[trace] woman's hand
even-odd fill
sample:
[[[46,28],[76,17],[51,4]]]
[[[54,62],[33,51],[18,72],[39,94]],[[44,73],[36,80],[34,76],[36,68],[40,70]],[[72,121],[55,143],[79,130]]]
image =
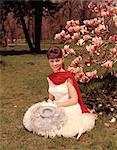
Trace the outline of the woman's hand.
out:
[[[62,107],[62,103],[60,102],[54,101],[54,104],[58,107]]]
[[[52,103],[54,102],[50,99],[48,99],[47,101],[48,103]]]

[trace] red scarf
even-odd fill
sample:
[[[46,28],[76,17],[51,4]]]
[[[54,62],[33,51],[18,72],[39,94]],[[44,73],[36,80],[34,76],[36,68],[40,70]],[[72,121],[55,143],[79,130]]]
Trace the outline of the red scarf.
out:
[[[53,73],[49,75],[49,79],[55,84],[58,85],[64,83],[69,77],[73,82],[73,84],[76,90],[78,97],[78,102],[81,107],[82,112],[85,113],[90,113],[90,112],[84,104],[82,100],[82,98],[78,84],[74,77],[69,71],[64,71],[66,72],[61,72]]]

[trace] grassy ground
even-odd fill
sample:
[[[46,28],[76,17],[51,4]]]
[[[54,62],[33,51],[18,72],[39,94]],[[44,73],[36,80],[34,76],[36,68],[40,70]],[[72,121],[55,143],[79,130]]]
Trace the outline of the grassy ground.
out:
[[[34,55],[27,54],[23,55],[7,56],[2,56],[0,63],[1,70],[0,81],[0,95],[1,99],[0,108],[0,132],[1,136],[0,145],[1,145],[0,150],[50,150],[52,149],[63,150],[117,150],[117,136],[115,128],[115,123],[111,123],[108,128],[108,121],[107,116],[101,115],[98,119],[95,127],[92,131],[85,134],[77,141],[76,139],[69,138],[57,137],[53,139],[47,139],[43,137],[33,134],[24,129],[22,122],[23,116],[27,109],[33,104],[47,99],[48,96],[47,91],[48,86],[46,78],[50,71],[46,57],[47,56],[43,54],[39,55]],[[69,63],[69,59],[68,61],[65,63]],[[104,124],[107,123],[107,126]]]

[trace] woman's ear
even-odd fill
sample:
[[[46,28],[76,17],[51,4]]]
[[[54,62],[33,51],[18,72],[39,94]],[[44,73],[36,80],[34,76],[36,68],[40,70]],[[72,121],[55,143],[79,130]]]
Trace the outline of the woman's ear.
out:
[[[64,62],[64,57],[62,57],[62,61]]]
[[[65,69],[64,61],[64,57],[62,57],[62,68]]]

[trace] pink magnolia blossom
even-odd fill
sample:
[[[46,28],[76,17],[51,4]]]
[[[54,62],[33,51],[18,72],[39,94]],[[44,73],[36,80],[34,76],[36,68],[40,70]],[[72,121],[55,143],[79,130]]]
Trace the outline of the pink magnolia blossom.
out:
[[[88,34],[87,34],[83,36],[84,41],[89,41],[87,40],[91,39],[91,36]]]
[[[73,27],[74,25],[79,25],[79,20],[76,20],[74,21],[74,20],[67,21],[67,23],[65,27],[69,32],[71,31],[71,27]],[[69,28],[70,28],[70,29]],[[68,30],[69,29],[69,30]],[[70,31],[69,31],[70,30]]]
[[[95,26],[97,23],[97,18],[93,18],[95,19],[85,20],[83,21],[85,25]]]
[[[83,57],[79,56],[77,57],[71,62],[71,66],[75,66],[80,63],[80,61],[83,59],[81,58]]]
[[[116,43],[117,41],[117,35],[113,35],[109,37],[109,41],[112,42]]]
[[[105,2],[106,2],[110,3],[114,1],[112,0],[105,0]]]
[[[70,26],[71,26],[71,20],[69,20],[69,22],[68,20],[66,24]]]
[[[60,42],[62,41],[62,38],[60,34],[58,33],[57,35],[56,33],[54,39]]]
[[[109,14],[109,11],[106,11],[102,9],[101,12],[101,17],[104,17],[109,16],[110,12]]]
[[[80,80],[80,82],[84,83],[88,83],[90,80],[90,78],[85,75],[84,74]]]
[[[81,28],[78,24],[77,26],[74,26],[74,31],[76,32],[80,32]]]
[[[99,29],[101,30],[105,30],[106,28],[104,24],[99,24]]]
[[[83,69],[82,67],[77,67],[76,69],[76,73],[84,74]]]
[[[79,38],[79,34],[78,33],[74,33],[72,37],[73,40],[78,40]]]
[[[93,70],[95,71],[92,71],[93,75],[93,77],[97,77],[97,72],[98,74],[97,70]]]
[[[76,23],[75,22],[72,18],[72,20],[70,20],[70,22],[72,26]]]
[[[89,20],[85,20],[82,22],[86,25],[89,25]]]
[[[117,14],[117,5],[116,7],[112,7],[109,9],[112,13],[113,15]]]
[[[97,47],[101,46],[103,42],[102,38],[100,37],[94,37],[96,38],[92,38],[92,44],[93,44]]]
[[[86,66],[90,67],[91,65],[91,63],[89,62],[85,64],[87,65]]]
[[[71,27],[73,27],[74,23],[74,21],[72,20],[68,21],[67,22],[65,27],[67,30]]]
[[[95,33],[98,35],[102,34],[101,33],[101,29],[97,27],[96,29],[95,27]]]
[[[76,51],[75,53],[74,49],[71,48],[69,52],[70,55],[76,55]]]
[[[69,32],[73,32],[74,30],[75,29],[71,26],[67,29]]]
[[[70,72],[74,74],[76,80],[80,80],[82,77],[83,76],[84,76],[83,68],[81,67],[75,67],[69,66],[68,69]]]
[[[89,53],[92,54],[96,52],[97,52],[97,47],[94,45],[93,45],[89,44],[91,45],[86,45],[86,48]]]
[[[60,35],[64,37],[66,34],[64,30],[63,29],[60,33]]]
[[[80,24],[80,21],[79,20],[75,20],[75,24],[78,25]]]
[[[96,53],[98,57],[100,54],[99,52]]]
[[[101,66],[107,69],[112,68],[113,62],[109,60],[107,61],[103,64]]]
[[[69,45],[65,45],[63,49],[67,57],[67,54],[70,54],[70,55],[76,55],[76,52],[72,48],[69,47]],[[67,53],[67,54],[66,53]]]
[[[73,20],[69,20],[71,21],[67,21],[67,25],[70,27],[73,23]]]
[[[87,83],[93,78],[95,78],[97,75],[97,70],[95,70],[91,72],[87,72],[81,76],[80,82]]]
[[[71,66],[68,66],[67,70],[74,74],[75,74],[75,68]]]
[[[110,52],[115,55],[117,55],[117,48],[114,48],[110,49]]]
[[[86,76],[89,78],[92,78],[93,76],[92,72],[86,72]]]
[[[65,29],[67,29],[67,31],[70,26],[70,24],[66,24]]]
[[[79,41],[78,39],[77,45],[78,45],[82,46],[84,43],[84,39],[80,39]]]
[[[104,24],[98,24],[100,25],[96,28],[94,29],[96,30],[94,30],[97,35],[98,35],[104,30],[106,30],[106,28]]]
[[[116,28],[117,26],[117,15],[114,15],[113,17],[113,21],[114,21]]]
[[[70,49],[69,45],[65,45],[63,49],[64,49],[67,53]]]
[[[85,73],[87,77],[91,79],[97,76],[97,70],[95,70],[91,72],[87,72]]]
[[[78,67],[68,66],[68,69],[67,70],[74,74],[78,74],[76,75],[81,74],[79,75],[83,74],[82,75],[84,74],[83,69],[82,67]]]
[[[98,24],[104,24],[104,18],[102,17],[100,18],[98,18],[97,23]]]
[[[77,74],[74,74],[75,79],[78,81],[80,81],[82,77],[84,74],[80,73],[75,73]]]
[[[71,38],[70,34],[66,34],[68,35],[65,35],[65,40],[69,40]]]
[[[82,34],[87,33],[88,33],[87,28],[85,25],[80,26],[81,30],[80,31]]]
[[[85,61],[85,65],[88,66],[92,66],[90,65],[94,64],[95,61],[94,60],[92,56],[88,57]]]

